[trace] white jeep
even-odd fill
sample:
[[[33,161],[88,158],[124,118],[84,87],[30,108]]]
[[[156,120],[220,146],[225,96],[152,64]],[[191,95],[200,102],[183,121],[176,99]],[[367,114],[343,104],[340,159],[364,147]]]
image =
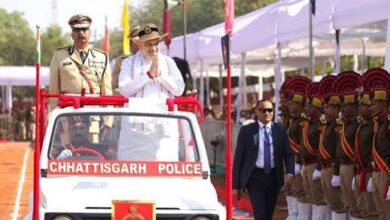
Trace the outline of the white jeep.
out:
[[[216,192],[210,180],[210,172],[208,159],[196,115],[191,112],[178,110],[178,105],[166,104],[166,100],[161,101],[140,99],[130,99],[128,104],[124,107],[88,107],[76,108],[72,107],[58,108],[53,111],[48,122],[41,149],[39,186],[40,190],[39,211],[39,218],[47,220],[128,219],[159,219],[192,220],[225,219],[225,209],[218,201]],[[30,199],[30,212],[24,219],[32,219],[34,209],[32,199]],[[142,210],[143,203],[152,205]]]

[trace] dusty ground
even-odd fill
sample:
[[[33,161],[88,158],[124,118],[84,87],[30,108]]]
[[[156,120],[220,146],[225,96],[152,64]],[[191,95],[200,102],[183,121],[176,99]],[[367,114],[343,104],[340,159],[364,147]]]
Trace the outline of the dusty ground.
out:
[[[33,156],[34,152],[29,142],[11,142],[7,143],[0,143],[0,220],[16,220],[23,219],[24,215],[26,215],[28,211],[28,196],[33,187]],[[25,156],[26,154],[26,168],[24,173],[22,174],[22,167]],[[25,175],[24,183],[20,182],[22,181],[21,175]],[[17,198],[18,193],[21,195]]]
[[[34,151],[29,142],[10,142],[6,143],[0,143],[0,220],[21,220],[28,213],[28,196],[31,191],[32,193],[33,183],[33,163]],[[285,207],[285,201],[283,196],[281,195],[277,205],[274,217],[274,220],[281,220],[286,218],[287,214]],[[223,176],[213,177],[213,182],[224,182]],[[26,160],[25,172],[22,172],[25,158]],[[252,218],[244,218],[248,220]]]

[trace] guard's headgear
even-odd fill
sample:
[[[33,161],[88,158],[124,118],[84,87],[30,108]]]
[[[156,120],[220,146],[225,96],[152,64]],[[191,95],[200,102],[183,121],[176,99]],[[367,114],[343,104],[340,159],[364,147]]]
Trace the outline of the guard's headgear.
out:
[[[346,104],[357,104],[359,100],[359,92],[361,89],[361,76],[357,73],[353,71],[344,71],[337,75],[335,81],[332,86],[332,91],[336,94],[340,96],[340,99],[341,103]]]
[[[286,77],[286,78],[282,84],[279,92],[281,98],[287,98],[288,96],[288,92],[287,90],[289,82],[293,77]]]
[[[390,99],[390,74],[385,70],[381,68],[374,68],[367,70],[363,75],[363,86],[366,91],[369,91],[371,101],[389,101]]]
[[[311,82],[312,81],[308,78],[303,76],[295,76],[288,82],[287,87],[288,97],[290,101],[301,104],[304,104],[306,100],[305,99],[305,94],[306,88]]]
[[[308,103],[316,107],[321,108],[322,108],[322,101],[321,96],[319,92],[319,82],[313,82],[306,87],[305,95],[306,93],[307,103]]]
[[[341,103],[340,101],[340,97],[332,91],[332,86],[336,78],[336,76],[332,75],[328,75],[324,77],[323,77],[321,81],[319,83],[319,93],[321,94],[324,105],[325,104],[339,105]]]

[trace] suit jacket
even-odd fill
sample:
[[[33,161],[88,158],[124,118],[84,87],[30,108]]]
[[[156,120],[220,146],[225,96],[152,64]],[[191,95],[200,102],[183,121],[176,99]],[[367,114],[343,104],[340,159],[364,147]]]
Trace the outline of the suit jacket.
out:
[[[239,132],[234,159],[233,170],[233,189],[245,189],[252,172],[254,170],[256,161],[258,156],[259,146],[259,125],[257,121],[253,123],[242,127]],[[272,122],[271,127],[274,151],[273,152],[275,173],[277,178],[277,185],[278,191],[284,184],[284,166],[288,174],[294,174],[294,157],[289,144],[286,129],[280,124]]]

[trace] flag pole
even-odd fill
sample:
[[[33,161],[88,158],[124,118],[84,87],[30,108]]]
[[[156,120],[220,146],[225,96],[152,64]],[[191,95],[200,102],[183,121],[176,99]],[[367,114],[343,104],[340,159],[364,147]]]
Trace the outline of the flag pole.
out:
[[[39,216],[40,196],[40,162],[41,139],[40,128],[40,114],[41,110],[40,101],[40,64],[41,60],[40,37],[40,26],[36,24],[36,70],[35,95],[36,101],[35,100],[36,112],[35,140],[34,163],[34,185],[33,196],[34,194],[33,203],[33,220],[39,220],[40,214]]]

